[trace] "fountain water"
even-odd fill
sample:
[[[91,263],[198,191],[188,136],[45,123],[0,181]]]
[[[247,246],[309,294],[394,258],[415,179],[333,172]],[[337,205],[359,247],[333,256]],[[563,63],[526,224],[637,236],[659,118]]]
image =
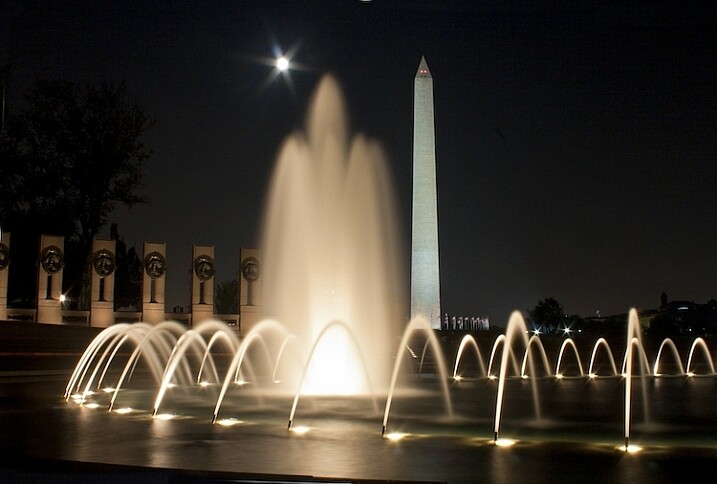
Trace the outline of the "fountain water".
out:
[[[657,355],[653,369],[653,373],[656,377],[660,375],[660,366],[662,354],[665,348],[669,348],[674,360],[678,366],[678,374],[683,375],[685,374],[684,366],[683,366],[680,358],[679,353],[675,344],[671,338],[666,338],[661,344],[659,349]]]
[[[692,370],[692,363],[695,351],[700,347],[709,367],[710,374],[715,374],[715,369],[713,361],[706,343],[703,338],[696,338],[691,346],[687,362],[686,370],[687,374],[692,375],[694,374]]]
[[[603,349],[610,361],[613,376],[617,376],[618,372],[615,360],[609,345],[607,341],[604,337],[599,337],[595,343],[592,351],[589,365],[588,374],[591,378],[595,378],[597,375],[594,370],[596,363],[597,357],[599,354],[599,350]]]
[[[391,363],[392,343],[399,334],[405,311],[403,268],[400,261],[395,202],[388,169],[381,147],[375,142],[361,135],[350,137],[343,98],[335,80],[329,76],[322,79],[311,103],[304,132],[296,132],[287,139],[280,150],[270,188],[262,243],[264,296],[263,310],[266,315],[284,324],[289,332],[296,335],[304,353],[316,343],[301,392],[320,394],[346,394],[367,393],[369,380],[373,387],[385,391]],[[335,326],[318,341],[318,337],[333,321],[341,321],[346,326]],[[369,374],[365,376],[360,354],[371,360]]]
[[[530,351],[532,338],[527,337],[528,330],[520,312],[515,311],[511,316],[507,325],[504,340],[500,368],[500,375],[498,379],[498,387],[496,400],[494,424],[494,441],[499,443],[499,435],[505,392],[505,384],[507,376],[509,358],[513,355],[515,343],[522,342],[525,346],[525,354],[524,361],[528,360],[530,367],[530,374],[536,375],[534,362]],[[532,380],[533,400],[535,407],[536,420],[540,418],[540,410],[538,394],[538,390],[535,377]],[[522,378],[524,375],[524,364],[520,374]]]
[[[542,404],[555,397],[545,392],[566,393],[576,409],[591,404],[577,399],[594,397],[602,403],[591,410],[604,420],[597,426],[623,431],[625,450],[631,450],[633,419],[633,379],[641,383],[641,409],[647,423],[651,406],[650,393],[661,389],[658,370],[666,350],[671,351],[679,377],[687,379],[699,368],[712,377],[715,372],[707,341],[698,337],[690,346],[686,365],[682,364],[677,343],[664,340],[651,366],[636,311],[630,311],[619,372],[609,341],[601,336],[591,347],[587,374],[580,353],[586,342],[564,336],[556,344],[556,336],[531,335],[519,311],[511,315],[504,332],[491,341],[482,341],[480,332],[464,336],[452,361],[443,352],[446,347],[424,319],[418,317],[404,324],[403,269],[400,265],[393,196],[385,159],[377,143],[359,135],[350,138],[341,91],[330,76],[319,84],[307,117],[306,131],[291,134],[280,149],[269,192],[262,242],[265,319],[240,339],[225,324],[210,320],[190,330],[177,323],[112,325],[88,345],[67,385],[64,396],[88,408],[104,404],[117,413],[137,413],[129,381],[139,372],[149,380],[150,413],[158,420],[172,418],[169,408],[201,417],[203,410],[181,410],[180,391],[213,407],[206,415],[222,426],[243,422],[235,418],[256,408],[269,413],[264,401],[280,396],[280,412],[288,411],[290,430],[302,395],[351,395],[355,401],[370,397],[377,424],[381,399],[386,398],[381,431],[386,437],[407,432],[387,432],[388,422],[404,431],[406,421],[441,439],[468,434],[474,446],[476,438],[501,444],[506,422],[516,426],[516,416],[535,415],[530,425],[546,433],[536,439],[567,439],[549,432],[554,428],[590,426],[589,416],[575,416],[569,406]],[[418,387],[416,400],[408,403],[424,409],[428,425],[417,421],[406,407],[401,385]],[[461,378],[457,370],[467,348],[473,350],[477,363],[477,376]],[[434,356],[433,379],[410,378],[415,365],[421,375],[427,355]],[[249,409],[245,398],[239,407],[230,403],[251,393],[258,404]],[[597,376],[606,360],[611,374]],[[488,364],[482,358],[481,347],[490,350]],[[413,364],[418,358],[412,348],[420,348],[420,364]],[[604,413],[601,406],[616,407]],[[453,380],[446,369],[453,368]]]
[[[401,336],[401,325],[406,311],[395,202],[386,160],[378,143],[361,135],[350,136],[345,105],[340,88],[332,76],[325,76],[319,83],[309,107],[305,130],[292,133],[280,148],[268,194],[262,239],[264,296],[262,311],[267,318],[249,331],[241,343],[227,337],[231,357],[215,405],[213,421],[217,421],[224,400],[232,384],[243,382],[241,371],[258,363],[247,355],[258,345],[267,353],[272,368],[271,391],[294,395],[289,427],[301,394],[334,395],[387,394],[395,339]],[[167,390],[175,385],[178,374],[191,375],[185,355],[190,351],[201,355],[200,376],[206,363],[212,369],[216,368],[210,353],[217,337],[205,342],[208,329],[224,336],[227,330],[217,328],[217,321],[180,335],[177,324],[166,322],[153,329],[144,324],[120,334],[120,327],[110,330],[95,341],[70,381],[66,395],[81,381],[89,388],[95,379],[84,377],[101,346],[113,357],[129,338],[136,345],[115,387],[110,405],[111,410],[126,378],[130,377],[140,358],[146,358],[159,385],[153,412],[156,416]],[[427,332],[432,351],[441,351],[431,332]],[[104,356],[96,367],[109,368]],[[168,357],[166,368],[157,362]],[[390,392],[397,381],[395,369]],[[443,356],[436,357],[443,369]],[[295,359],[281,358],[287,352]]]
[[[481,373],[483,376],[487,376],[487,371],[483,362],[479,348],[475,338],[469,334],[463,337],[459,346],[456,357],[453,372],[453,378],[458,379],[463,378],[458,373],[458,369],[466,347],[471,347],[474,351],[480,367]]]
[[[202,395],[215,403],[212,421],[217,422],[222,405],[232,388],[252,382],[254,390],[259,388],[262,378],[267,382],[263,393],[276,391],[273,384],[286,369],[298,365],[305,378],[315,349],[322,343],[320,334],[307,358],[290,349],[295,338],[277,321],[265,320],[254,328],[240,342],[229,327],[217,321],[208,321],[191,330],[171,321],[153,327],[143,323],[114,325],[101,332],[86,349],[68,383],[64,396],[83,405],[96,405],[103,390],[110,395],[109,410],[113,410],[139,366],[152,381],[156,392],[151,414],[159,417],[159,409],[168,391],[176,387],[201,388],[211,386],[217,390]],[[463,338],[453,362],[455,385],[482,380],[495,383],[494,438],[498,440],[504,404],[515,398],[506,388],[510,380],[530,380],[532,404],[536,422],[541,420],[540,402],[546,397],[538,392],[539,382],[547,380],[563,380],[562,369],[572,363],[572,379],[592,382],[598,379],[615,381],[622,386],[625,449],[629,451],[632,427],[635,382],[639,383],[645,424],[649,424],[654,388],[649,383],[667,377],[657,371],[664,364],[664,350],[669,349],[673,357],[674,376],[684,378],[715,377],[714,366],[707,340],[700,337],[693,340],[685,352],[687,363],[683,363],[677,344],[669,338],[662,341],[651,365],[638,324],[635,310],[630,313],[621,373],[617,370],[614,352],[605,338],[599,338],[590,349],[588,373],[584,372],[578,342],[569,337],[560,340],[553,372],[547,350],[537,335],[528,336],[527,328],[519,313],[513,313],[506,331],[492,342],[491,365],[500,365],[498,378],[484,371],[473,377],[458,378],[456,370],[467,346],[474,349],[478,368],[485,369],[477,338],[470,334]],[[425,343],[424,352],[430,351],[436,360],[435,371],[439,384],[437,388],[443,395],[443,413],[451,418],[454,413],[451,394],[461,391],[460,385],[449,387],[448,358],[443,354],[442,345],[424,319],[416,318],[409,323],[393,353],[395,357],[383,415],[382,432],[386,430],[401,372],[410,374],[411,368],[405,363],[417,359],[416,355],[406,358],[412,338],[421,334]],[[539,351],[545,370],[539,373],[530,355]],[[290,426],[295,414],[301,392],[295,392],[289,416]],[[610,374],[598,376],[597,370],[600,359],[608,363]],[[323,335],[338,327],[348,332],[345,323],[336,321],[327,325]],[[364,375],[369,374],[370,360],[362,359],[360,363]],[[377,414],[379,392],[372,392],[373,412]],[[567,348],[575,358],[564,359]],[[129,407],[121,407],[118,411],[127,412]],[[351,336],[354,345],[358,346],[357,340]],[[261,390],[256,397],[261,400]]]
[[[577,347],[572,339],[565,339],[561,345],[559,353],[555,372],[556,376],[562,377],[563,373],[560,372],[562,359],[565,351],[568,348],[572,348],[577,361],[579,374],[580,376],[584,376],[583,368],[579,358],[579,353]]]

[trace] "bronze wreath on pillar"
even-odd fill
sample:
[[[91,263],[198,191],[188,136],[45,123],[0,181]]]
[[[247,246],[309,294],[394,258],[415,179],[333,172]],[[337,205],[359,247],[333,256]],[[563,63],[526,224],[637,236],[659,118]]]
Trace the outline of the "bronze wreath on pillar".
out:
[[[9,250],[8,246],[0,242],[0,271],[1,271],[8,267],[10,260]]]
[[[62,268],[64,264],[64,259],[62,250],[56,246],[49,246],[44,248],[41,254],[40,261],[43,270],[49,274],[53,274],[59,272]]]
[[[165,273],[166,269],[166,260],[164,256],[160,253],[155,251],[150,253],[145,257],[143,262],[145,270],[151,279],[157,279],[163,277]]]
[[[250,282],[254,282],[258,280],[260,276],[260,270],[259,261],[254,257],[248,257],[242,261],[241,268],[241,272],[243,276],[246,280]]]
[[[212,278],[215,274],[215,266],[212,257],[205,255],[201,255],[196,257],[194,261],[194,270],[196,275],[200,281],[206,281]]]
[[[106,249],[100,249],[94,253],[92,261],[93,267],[97,274],[103,277],[111,275],[115,269],[115,257],[113,253]]]

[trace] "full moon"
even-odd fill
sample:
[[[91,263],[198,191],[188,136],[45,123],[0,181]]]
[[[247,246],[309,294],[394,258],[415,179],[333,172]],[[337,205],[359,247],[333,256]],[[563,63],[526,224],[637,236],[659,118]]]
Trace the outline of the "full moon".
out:
[[[279,71],[283,71],[287,70],[289,66],[289,62],[287,58],[282,56],[282,57],[277,58],[276,62],[276,66]]]

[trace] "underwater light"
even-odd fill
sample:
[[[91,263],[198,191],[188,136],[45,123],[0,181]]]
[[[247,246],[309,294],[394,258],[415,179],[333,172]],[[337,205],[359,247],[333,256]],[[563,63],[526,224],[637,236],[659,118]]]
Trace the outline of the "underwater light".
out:
[[[503,438],[499,438],[494,441],[494,442],[496,446],[501,447],[509,447],[514,445],[517,441],[513,439]]]
[[[243,421],[235,419],[236,418],[224,418],[226,419],[221,419],[216,421],[217,424],[227,427],[243,423]]]
[[[398,441],[404,438],[404,437],[408,435],[407,433],[397,432],[391,432],[384,437],[390,441]]]

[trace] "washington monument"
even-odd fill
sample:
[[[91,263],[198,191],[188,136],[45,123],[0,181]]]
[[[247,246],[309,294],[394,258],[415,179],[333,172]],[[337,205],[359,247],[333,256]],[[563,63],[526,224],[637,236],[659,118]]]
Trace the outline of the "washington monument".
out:
[[[414,107],[412,221],[411,264],[411,317],[424,316],[434,329],[440,329],[441,318],[440,303],[437,191],[434,116],[433,81],[425,57],[422,57],[414,81]]]

